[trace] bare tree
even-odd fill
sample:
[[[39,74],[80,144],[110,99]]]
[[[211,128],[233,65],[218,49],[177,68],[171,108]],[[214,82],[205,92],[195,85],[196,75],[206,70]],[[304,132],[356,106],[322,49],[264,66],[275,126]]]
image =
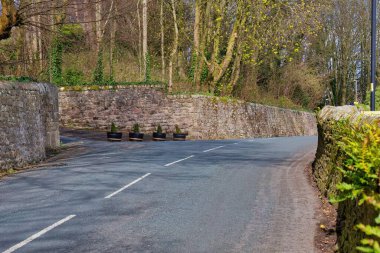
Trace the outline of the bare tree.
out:
[[[176,9],[175,4],[175,0],[171,0],[171,5],[173,18],[174,30],[174,40],[172,49],[170,57],[169,66],[169,76],[168,91],[171,92],[172,92],[173,82],[173,62],[177,52],[178,48],[179,33],[177,19]]]
[[[142,11],[143,12],[142,19],[143,26],[142,41],[142,45],[143,65],[143,72],[144,76],[146,82],[147,80],[147,61],[149,56],[148,53],[148,25],[147,0],[143,0],[143,4]]]
[[[161,76],[162,74],[161,80],[164,81],[165,79],[165,67],[166,69],[165,62],[165,36],[164,17],[164,0],[161,0],[160,11],[160,18],[161,36],[161,61],[162,67]]]

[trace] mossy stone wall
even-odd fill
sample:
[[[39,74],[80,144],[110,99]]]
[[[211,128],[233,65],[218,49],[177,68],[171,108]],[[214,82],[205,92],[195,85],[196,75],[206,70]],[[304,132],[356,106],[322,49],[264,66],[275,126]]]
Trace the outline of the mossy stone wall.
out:
[[[121,131],[128,132],[132,127],[134,123],[139,123],[141,127],[141,132],[152,133],[159,123],[162,127],[164,132],[173,133],[176,123],[184,131],[188,133],[190,139],[216,139],[285,136],[317,135],[315,116],[313,113],[301,112],[222,98],[211,97],[196,95],[167,95],[163,88],[138,85],[140,86],[116,87],[109,89],[95,90],[91,89],[73,90],[63,90],[59,92],[60,116],[60,122],[62,126],[70,128],[84,128],[105,130],[110,128],[113,121]]]
[[[366,114],[359,111],[356,107],[350,106],[342,107],[325,107],[322,111],[317,114],[318,134],[318,145],[316,157],[313,166],[313,176],[322,194],[328,197],[337,194],[337,184],[341,182],[342,178],[341,174],[336,168],[342,165],[345,158],[344,155],[338,147],[337,142],[338,140],[333,138],[333,124],[337,121],[343,119],[348,119],[353,123],[358,121],[363,123],[372,121],[380,116]],[[364,205],[360,207],[356,201],[346,201],[336,205],[338,215],[337,224],[337,228],[339,252],[346,253],[357,253],[356,246],[360,245],[360,240],[364,238],[363,234],[355,229],[355,225],[360,223],[367,224],[372,224],[375,216],[374,208]]]

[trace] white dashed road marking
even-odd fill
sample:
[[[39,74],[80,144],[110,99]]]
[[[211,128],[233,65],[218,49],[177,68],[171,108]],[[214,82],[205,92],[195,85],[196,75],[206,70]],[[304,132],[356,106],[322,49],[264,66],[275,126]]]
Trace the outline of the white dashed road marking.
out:
[[[108,199],[112,197],[126,189],[133,185],[142,180],[152,174],[150,173],[148,173],[143,176],[130,183],[129,184],[114,192],[105,197],[105,199]]]
[[[203,151],[204,152],[206,153],[207,152],[213,151],[224,147],[226,146],[220,146],[218,147],[217,147]]]
[[[19,249],[29,243],[36,239],[45,234],[51,230],[59,226],[75,217],[77,215],[70,215],[65,218],[44,229],[37,233],[33,235],[21,242],[17,244],[2,253],[11,253],[18,249]]]
[[[181,159],[177,161],[170,163],[169,163],[163,166],[167,167],[175,164],[189,159],[194,157],[194,155],[192,155],[183,159]]]

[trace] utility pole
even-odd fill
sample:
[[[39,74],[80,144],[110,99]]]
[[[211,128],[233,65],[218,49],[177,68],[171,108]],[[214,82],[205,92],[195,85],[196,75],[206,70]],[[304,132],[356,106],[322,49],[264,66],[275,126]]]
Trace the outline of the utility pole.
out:
[[[371,79],[371,111],[375,111],[376,110],[375,105],[375,101],[376,81],[376,30],[377,29],[376,24],[377,16],[376,18],[377,6],[377,0],[372,0],[372,19],[371,24],[372,22],[371,29]]]

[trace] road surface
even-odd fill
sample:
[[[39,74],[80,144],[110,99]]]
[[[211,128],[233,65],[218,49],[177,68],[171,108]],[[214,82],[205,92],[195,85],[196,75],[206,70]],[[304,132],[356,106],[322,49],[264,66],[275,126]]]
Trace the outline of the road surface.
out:
[[[25,172],[0,180],[0,252],[8,253],[15,252],[159,252],[165,253],[178,252],[214,253],[229,252],[292,252],[314,252],[314,236],[316,225],[314,214],[317,204],[317,198],[303,170],[314,157],[317,137],[295,137],[286,138],[215,141],[112,143],[89,140],[83,140],[86,152],[65,160],[58,166],[51,166]]]

